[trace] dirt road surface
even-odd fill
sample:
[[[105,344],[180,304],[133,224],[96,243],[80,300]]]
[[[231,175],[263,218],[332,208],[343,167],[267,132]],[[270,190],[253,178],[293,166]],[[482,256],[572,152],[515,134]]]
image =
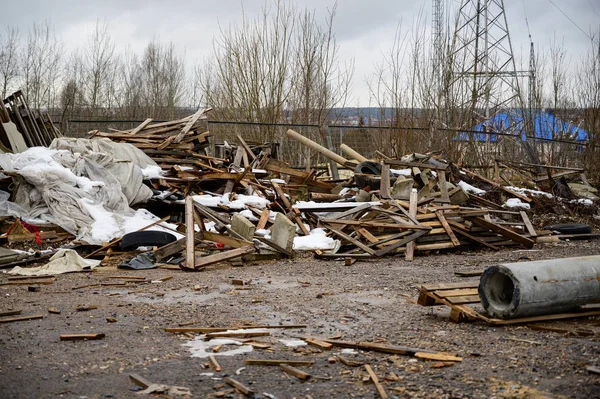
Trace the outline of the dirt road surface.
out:
[[[600,240],[537,245],[535,250],[505,249],[499,252],[485,251],[422,255],[407,263],[401,256],[345,266],[343,261],[321,261],[305,255],[292,260],[261,262],[233,268],[227,264],[199,273],[160,269],[134,272],[102,267],[93,272],[58,276],[54,284],[40,285],[39,292],[28,292],[28,285],[0,285],[0,311],[21,310],[21,315],[42,314],[42,319],[0,324],[0,398],[140,398],[139,389],[127,376],[135,373],[154,383],[190,388],[193,398],[223,397],[232,398],[245,397],[223,381],[228,375],[250,388],[261,398],[380,398],[375,385],[370,381],[364,365],[370,365],[390,398],[533,398],[552,397],[589,398],[600,397],[600,376],[585,371],[587,366],[600,366],[600,317],[537,324],[576,330],[589,330],[590,337],[534,330],[526,326],[494,327],[481,322],[457,323],[450,322],[448,307],[422,307],[415,303],[420,285],[427,283],[471,281],[479,277],[462,278],[454,275],[454,271],[475,271],[499,263],[600,254]],[[271,346],[228,357],[228,352],[242,347],[225,344],[214,356],[222,370],[217,371],[208,358],[192,357],[191,349],[203,343],[194,336],[164,332],[167,327],[233,327],[245,325],[307,325],[297,329],[268,329],[270,335],[254,338]],[[453,353],[463,358],[462,362],[447,364],[400,355],[340,349],[322,350],[312,346],[286,346],[282,341],[305,336],[330,337],[341,335],[343,340],[372,342]],[[305,381],[286,374],[277,366],[246,365],[245,359],[279,359],[313,361],[312,366],[297,366],[313,376]],[[84,341],[60,341],[60,334],[105,334],[104,339]],[[145,283],[128,282],[126,286],[108,285],[125,281],[108,276],[146,277]],[[232,284],[234,278],[248,283],[243,286]],[[346,365],[339,360],[339,356],[358,365]],[[8,282],[7,275],[0,274],[0,282]],[[47,308],[57,308],[61,313],[49,313]]]

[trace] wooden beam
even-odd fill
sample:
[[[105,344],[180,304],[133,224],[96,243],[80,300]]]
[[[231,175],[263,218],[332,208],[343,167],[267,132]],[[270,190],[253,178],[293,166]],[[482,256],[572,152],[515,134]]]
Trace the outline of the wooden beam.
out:
[[[381,399],[389,399],[389,397],[385,391],[379,380],[377,376],[372,369],[369,364],[364,364],[365,368],[370,377],[370,378],[373,382],[378,392]]]
[[[449,224],[444,216],[443,212],[438,210],[435,213],[439,220],[454,246],[459,246],[460,244],[459,240],[456,237]]]
[[[251,253],[255,251],[255,248],[252,246],[246,246],[218,253],[207,256],[203,256],[195,257],[194,265],[193,269],[199,270],[208,266],[212,264],[227,260]],[[182,268],[192,269],[186,265]]]
[[[480,226],[488,229],[497,233],[530,249],[534,246],[535,241],[534,241],[511,230],[497,224],[488,221],[480,217],[474,217],[469,219]]]
[[[193,200],[192,196],[188,196],[185,200],[185,211],[186,233],[186,268],[195,269],[195,254],[194,247],[195,249],[194,210]]]
[[[532,200],[526,196],[522,195],[503,186],[478,174],[474,172],[468,170],[464,168],[461,168],[462,171],[471,177],[480,180],[489,184],[496,188],[504,191],[509,194],[522,200],[527,202],[531,202]]]
[[[175,143],[179,143],[191,129],[200,117],[205,113],[211,110],[212,108],[203,109],[201,108],[195,113],[183,128],[177,135],[173,141]]]
[[[409,214],[415,219],[417,215],[418,197],[417,189],[412,189],[410,194],[409,201]],[[405,255],[405,260],[410,261],[414,260],[414,256],[415,244],[413,240],[407,243]]]

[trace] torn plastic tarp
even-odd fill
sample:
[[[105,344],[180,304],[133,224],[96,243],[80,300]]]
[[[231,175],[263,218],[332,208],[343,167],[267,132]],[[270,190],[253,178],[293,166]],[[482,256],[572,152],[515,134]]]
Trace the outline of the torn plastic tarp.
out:
[[[17,266],[8,272],[7,274],[27,276],[40,276],[55,275],[72,272],[79,272],[92,269],[101,263],[99,260],[84,259],[75,251],[71,249],[60,249],[50,258],[50,262],[43,266],[37,267],[30,267],[24,268]]]
[[[156,258],[152,252],[145,252],[140,254],[132,259],[122,262],[117,268],[125,269],[142,270],[156,268],[155,261],[156,263]]]
[[[152,197],[152,192],[143,182],[142,168],[156,164],[143,152],[130,144],[115,143],[107,139],[89,140],[85,139],[61,138],[54,140],[49,148],[33,147],[22,153],[16,154],[0,154],[0,169],[11,173],[15,186],[13,193],[14,202],[7,202],[6,195],[0,196],[0,215],[6,215],[20,217],[26,220],[34,218],[57,224],[80,240],[86,241],[91,244],[98,244],[120,236],[126,233],[127,218],[136,217],[136,213],[128,206],[145,201]],[[108,231],[103,227],[111,227]]]

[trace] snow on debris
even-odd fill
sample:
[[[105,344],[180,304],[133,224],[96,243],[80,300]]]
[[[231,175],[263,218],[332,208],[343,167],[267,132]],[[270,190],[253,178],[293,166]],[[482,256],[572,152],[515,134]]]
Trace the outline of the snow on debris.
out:
[[[462,187],[465,191],[473,193],[477,195],[486,193],[486,191],[473,186],[461,180],[461,181],[458,182],[458,186]]]
[[[511,186],[507,186],[506,188],[514,192],[524,195],[530,194],[536,196],[545,196],[552,199],[553,195],[552,194],[537,190],[522,188]]]
[[[522,202],[519,198],[509,198],[505,203],[503,206],[509,208],[517,208],[530,209],[530,205],[527,203]]]
[[[330,237],[326,236],[325,230],[321,228],[317,228],[312,230],[311,230],[309,235],[305,236],[297,236],[294,238],[293,249],[296,250],[330,250],[335,248],[337,244],[337,240],[335,240]]]

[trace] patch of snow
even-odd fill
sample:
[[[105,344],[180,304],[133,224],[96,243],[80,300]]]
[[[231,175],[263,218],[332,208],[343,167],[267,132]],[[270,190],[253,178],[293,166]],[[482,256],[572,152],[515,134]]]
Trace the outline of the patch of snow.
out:
[[[281,179],[275,178],[271,179],[270,180],[270,181],[278,184],[286,184],[286,181]]]
[[[185,171],[194,170],[195,168],[191,166],[176,165],[180,168],[181,171]]]
[[[106,210],[101,203],[97,204],[90,200],[85,198],[80,200],[82,204],[94,220],[94,221],[91,227],[90,236],[97,242],[106,242],[110,241],[114,238],[121,235],[121,231],[113,213]]]
[[[285,345],[287,347],[296,348],[294,347],[306,346],[307,344],[304,340],[298,339],[279,339],[279,341]]]
[[[390,169],[390,172],[394,175],[412,176],[412,171],[409,167],[408,169]]]
[[[252,173],[257,174],[266,174],[268,173],[267,170],[261,169],[252,169]]]
[[[201,335],[192,340],[181,345],[189,348],[190,353],[191,351],[191,357],[200,358],[206,358],[210,355],[217,356],[232,356],[245,353],[252,352],[253,349],[251,345],[244,345],[239,341],[228,339],[213,339],[205,342],[206,337],[205,335]],[[240,347],[235,349],[226,351],[224,350],[217,352],[213,352],[212,348],[219,345],[235,345]]]
[[[527,203],[522,202],[519,198],[510,198],[505,202],[506,203],[502,206],[510,208],[515,208],[530,209],[530,205]]]
[[[260,197],[256,195],[249,195],[237,194],[235,200],[230,203],[229,205],[231,208],[231,204],[235,204],[239,203],[243,204],[245,209],[248,206],[259,209],[263,209],[267,207],[271,202],[267,199]]]
[[[143,175],[145,179],[161,178],[163,174],[163,172],[160,166],[156,165],[149,165],[142,169],[141,170]]]
[[[345,348],[341,350],[341,353],[344,354],[357,354],[357,351],[351,348]]]
[[[294,237],[293,250],[330,250],[335,248],[337,243],[333,238],[327,237],[324,229],[320,228],[317,228],[310,231],[310,235],[306,236],[298,236]]]
[[[255,231],[255,234],[262,236],[265,236],[270,235],[270,230],[264,229],[259,229]]]
[[[545,196],[552,199],[553,195],[552,194],[541,191],[522,188],[511,186],[507,186],[506,188],[510,190],[518,193],[524,195],[530,194],[536,196]]]
[[[593,205],[593,201],[589,199],[588,199],[580,198],[582,199],[577,199],[569,201],[569,203],[573,203],[580,204],[587,206],[589,206]]]
[[[210,207],[216,207],[222,203],[222,197],[217,197],[207,194],[203,194],[205,195],[194,195],[192,199],[202,205]]]
[[[458,186],[462,187],[465,191],[474,193],[475,194],[482,194],[486,193],[486,191],[473,186],[461,180],[461,181],[458,182]]]
[[[239,212],[238,213],[242,216],[243,216],[250,221],[257,222],[259,219],[254,215],[252,211],[248,210],[243,210]]]

